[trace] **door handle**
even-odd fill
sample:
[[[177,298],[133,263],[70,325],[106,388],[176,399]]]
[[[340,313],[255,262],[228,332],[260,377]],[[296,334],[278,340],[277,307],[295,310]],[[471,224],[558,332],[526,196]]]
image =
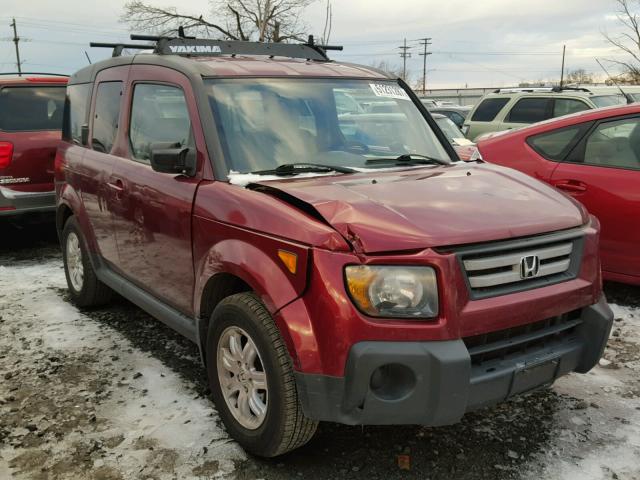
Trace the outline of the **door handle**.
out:
[[[122,192],[124,189],[124,185],[122,181],[123,180],[117,179],[116,180],[112,182],[108,182],[107,185],[112,189],[118,192]]]
[[[576,180],[563,180],[554,183],[554,186],[559,189],[567,192],[577,194],[586,192],[588,186],[584,183]]]

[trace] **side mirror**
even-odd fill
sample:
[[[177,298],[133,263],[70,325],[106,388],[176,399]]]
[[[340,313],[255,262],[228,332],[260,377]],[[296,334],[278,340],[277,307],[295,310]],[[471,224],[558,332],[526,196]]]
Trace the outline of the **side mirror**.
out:
[[[89,142],[89,126],[85,124],[81,126],[81,145],[84,146],[88,146]]]
[[[189,147],[185,147],[175,143],[157,143],[151,145],[150,162],[153,170],[161,173],[178,174],[189,176],[195,175],[196,169],[196,157]]]

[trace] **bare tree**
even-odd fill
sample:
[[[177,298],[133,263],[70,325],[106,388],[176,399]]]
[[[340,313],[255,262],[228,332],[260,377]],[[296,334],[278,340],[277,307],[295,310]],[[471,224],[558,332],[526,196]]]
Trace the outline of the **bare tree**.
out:
[[[382,60],[369,64],[373,67],[397,78],[402,78],[409,83],[409,79],[411,77],[411,73],[407,68],[406,78],[403,78],[403,70],[402,66],[392,64],[392,63],[386,60]]]
[[[583,69],[577,69],[567,73],[566,79],[566,83],[589,84],[594,84],[593,75],[587,72]]]
[[[613,35],[603,32],[603,35],[608,42],[628,55],[628,58],[624,61],[612,59],[608,59],[609,62],[616,64],[622,69],[624,74],[633,77],[636,81],[640,79],[640,17],[637,10],[640,9],[640,0],[614,0],[617,5],[616,16],[619,24],[626,30],[617,35]]]
[[[305,8],[316,0],[209,0],[209,14],[189,14],[174,7],[158,7],[145,2],[145,0],[131,0],[126,3],[121,20],[129,24],[130,28],[134,30],[152,32],[165,35],[174,34],[181,25],[190,32],[203,34],[209,37],[215,37],[233,40],[254,40],[262,42],[285,42],[289,40],[303,40],[306,27],[301,21],[300,17]]]

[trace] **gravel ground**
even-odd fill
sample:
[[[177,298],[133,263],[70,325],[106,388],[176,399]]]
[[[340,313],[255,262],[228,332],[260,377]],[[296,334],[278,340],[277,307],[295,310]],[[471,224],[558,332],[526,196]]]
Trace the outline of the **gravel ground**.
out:
[[[618,319],[602,364],[587,375],[571,375],[558,381],[552,388],[520,397],[499,406],[466,416],[459,425],[439,428],[409,427],[352,427],[323,423],[312,443],[297,451],[270,461],[248,456],[226,435],[211,401],[196,347],[121,298],[103,309],[80,311],[68,302],[57,240],[51,224],[12,224],[0,221],[0,479],[201,479],[222,478],[253,479],[476,479],[599,478],[640,480],[640,289],[612,284],[605,287]]]

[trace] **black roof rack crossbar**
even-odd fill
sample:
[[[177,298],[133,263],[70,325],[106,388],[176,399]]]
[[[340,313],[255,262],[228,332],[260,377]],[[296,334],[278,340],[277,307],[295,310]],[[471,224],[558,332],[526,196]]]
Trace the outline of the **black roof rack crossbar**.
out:
[[[136,44],[114,43],[91,42],[89,47],[106,48],[113,48],[112,57],[116,57],[121,56],[124,49],[150,50],[155,49],[155,45],[143,44]]]
[[[69,77],[69,75],[65,74],[54,73],[44,72],[27,72],[24,71],[20,72],[0,72],[0,75],[17,75],[21,76],[28,75],[43,75],[50,76]]]
[[[589,93],[593,93],[588,88],[580,87],[555,86],[552,89],[553,92],[572,91],[580,91]]]
[[[180,29],[178,37],[131,34],[131,40],[156,42],[155,46],[146,46],[147,49],[153,48],[155,53],[163,55],[176,55],[193,56],[202,55],[206,56],[217,55],[263,55],[271,57],[279,57],[300,58],[319,61],[329,61],[326,50],[343,50],[342,46],[319,45],[314,42],[313,36],[309,36],[308,42],[296,44],[291,43],[273,43],[201,39],[185,36],[184,31]]]

